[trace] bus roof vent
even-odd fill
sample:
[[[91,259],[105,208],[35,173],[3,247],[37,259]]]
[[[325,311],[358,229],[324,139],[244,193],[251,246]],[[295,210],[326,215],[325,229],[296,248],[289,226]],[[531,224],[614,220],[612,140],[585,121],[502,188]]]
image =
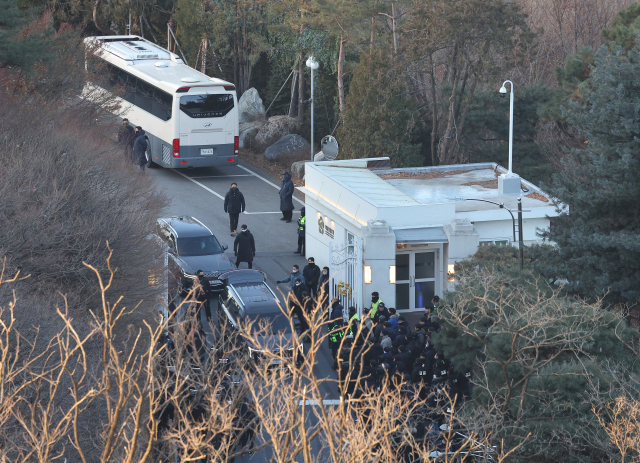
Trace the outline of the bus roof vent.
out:
[[[180,79],[182,82],[191,83],[199,82],[200,81],[198,78],[194,77],[184,77]]]
[[[127,40],[128,41],[119,42],[123,45],[136,53],[135,59],[159,59],[159,54],[145,47],[146,44],[139,42]]]
[[[165,62],[156,62],[154,65],[159,68],[164,68],[168,67],[168,64]]]

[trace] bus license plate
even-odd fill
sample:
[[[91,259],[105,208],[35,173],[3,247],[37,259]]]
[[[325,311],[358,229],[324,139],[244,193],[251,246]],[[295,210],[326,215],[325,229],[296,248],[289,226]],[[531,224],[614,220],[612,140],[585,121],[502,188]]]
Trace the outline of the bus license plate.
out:
[[[214,150],[213,148],[210,148],[206,149],[201,149],[201,155],[213,155]]]

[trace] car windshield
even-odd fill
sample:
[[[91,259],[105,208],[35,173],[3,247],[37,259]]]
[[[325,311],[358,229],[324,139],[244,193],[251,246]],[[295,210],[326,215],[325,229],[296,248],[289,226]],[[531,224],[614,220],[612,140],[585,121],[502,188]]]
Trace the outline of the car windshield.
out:
[[[291,333],[291,328],[289,320],[285,315],[280,312],[275,313],[266,313],[246,315],[245,318],[247,324],[251,322],[252,323],[251,330],[252,333],[257,333],[261,332],[267,323],[270,327],[269,334],[283,333]]]
[[[221,254],[223,251],[218,241],[212,234],[208,236],[177,238],[178,255],[183,256],[201,256],[206,255]]]
[[[233,94],[208,94],[206,95],[194,95],[182,96],[180,99],[180,110],[192,118],[204,118],[223,117],[233,109],[234,105]]]

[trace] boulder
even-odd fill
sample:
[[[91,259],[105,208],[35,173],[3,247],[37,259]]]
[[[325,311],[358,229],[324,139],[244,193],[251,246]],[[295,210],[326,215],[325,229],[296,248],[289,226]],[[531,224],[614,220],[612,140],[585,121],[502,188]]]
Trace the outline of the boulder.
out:
[[[272,145],[283,137],[292,133],[295,130],[297,119],[287,116],[271,116],[268,120],[261,128],[255,138],[258,148],[264,149]]]
[[[292,163],[290,172],[292,176],[299,178],[303,178],[305,174],[305,165],[307,161],[300,161]]]
[[[252,148],[251,144],[252,140],[257,134],[265,122],[262,120],[258,120],[260,121],[248,122],[239,124],[239,144],[240,148]]]
[[[239,119],[239,123],[243,123],[256,121],[266,118],[266,113],[262,101],[256,89],[254,88],[250,88],[242,94],[238,104]]]
[[[306,153],[310,148],[309,142],[301,136],[296,134],[291,134],[280,138],[277,142],[270,146],[265,151],[265,157],[270,160],[275,160],[285,156],[295,155],[301,153]]]

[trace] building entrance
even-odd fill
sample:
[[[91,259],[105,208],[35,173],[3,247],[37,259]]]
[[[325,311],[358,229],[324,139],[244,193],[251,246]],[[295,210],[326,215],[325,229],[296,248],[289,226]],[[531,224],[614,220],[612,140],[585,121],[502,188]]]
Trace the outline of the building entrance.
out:
[[[436,282],[436,263],[438,258],[437,251],[409,251],[396,254],[396,310],[418,310],[423,308],[430,303],[435,294]]]

